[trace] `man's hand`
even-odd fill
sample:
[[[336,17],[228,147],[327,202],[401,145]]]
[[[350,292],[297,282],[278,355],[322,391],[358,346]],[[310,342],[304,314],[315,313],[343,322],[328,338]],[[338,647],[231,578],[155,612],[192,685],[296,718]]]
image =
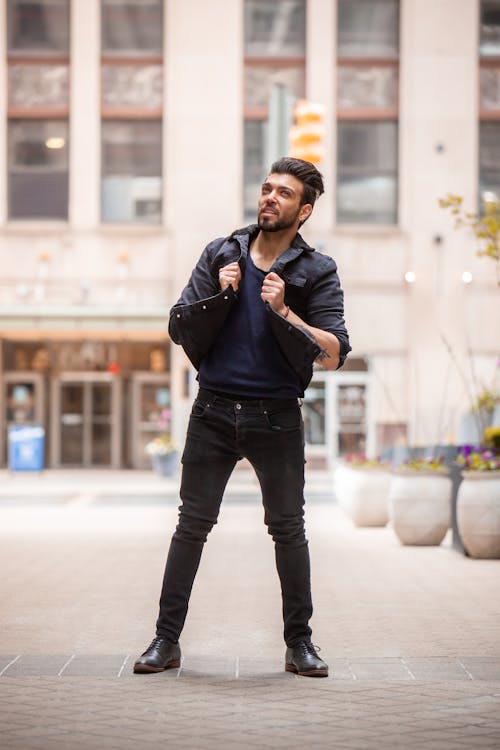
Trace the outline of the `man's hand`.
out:
[[[222,292],[231,285],[236,293],[241,277],[241,271],[238,262],[234,262],[222,267],[219,271],[219,281]]]
[[[280,314],[284,314],[287,309],[284,302],[285,283],[276,273],[272,272],[265,277],[262,287],[261,298],[270,304],[273,309]]]

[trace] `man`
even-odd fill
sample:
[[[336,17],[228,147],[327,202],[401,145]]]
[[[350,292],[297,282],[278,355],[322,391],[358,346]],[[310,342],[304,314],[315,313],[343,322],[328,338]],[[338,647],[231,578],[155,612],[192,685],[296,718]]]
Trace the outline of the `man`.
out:
[[[343,318],[343,296],[333,259],[310,248],[297,232],[312,212],[316,198],[324,192],[322,176],[311,163],[286,157],[274,163],[262,187],[256,224],[234,232],[230,237],[213,241],[206,247],[178,303],[172,308],[169,329],[173,342],[181,344],[198,372],[200,388],[191,413],[182,463],[180,518],[170,546],[163,582],[156,637],[135,664],[134,672],[156,672],[179,666],[181,654],[178,640],[184,624],[191,590],[208,533],[216,522],[225,486],[239,458],[247,457],[260,481],[267,528],[275,543],[276,564],[281,584],[286,651],[285,669],[304,676],[328,676],[328,666],[320,659],[312,643],[309,622],[312,612],[309,552],[304,530],[304,459],[303,426],[299,401],[312,376],[313,361],[318,361],[330,371],[341,366],[350,348]]]

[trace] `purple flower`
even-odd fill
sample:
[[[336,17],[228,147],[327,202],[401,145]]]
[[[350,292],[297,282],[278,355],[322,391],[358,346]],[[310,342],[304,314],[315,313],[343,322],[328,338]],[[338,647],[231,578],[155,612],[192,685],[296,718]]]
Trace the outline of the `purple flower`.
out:
[[[466,460],[470,455],[470,454],[476,450],[474,446],[469,444],[466,444],[460,447],[460,453]]]

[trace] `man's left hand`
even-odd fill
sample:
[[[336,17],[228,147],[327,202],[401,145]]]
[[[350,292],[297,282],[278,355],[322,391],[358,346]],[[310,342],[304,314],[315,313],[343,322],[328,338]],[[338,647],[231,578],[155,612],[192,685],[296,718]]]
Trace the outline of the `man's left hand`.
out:
[[[265,278],[262,287],[261,298],[270,304],[273,309],[280,314],[282,314],[287,310],[284,302],[285,286],[284,280],[274,272],[270,272]]]

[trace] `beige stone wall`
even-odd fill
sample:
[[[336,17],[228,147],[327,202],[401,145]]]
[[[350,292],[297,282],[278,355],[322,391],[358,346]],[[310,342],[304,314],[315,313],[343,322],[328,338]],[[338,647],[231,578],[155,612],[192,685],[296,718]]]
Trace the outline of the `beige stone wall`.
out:
[[[369,357],[374,367],[372,415],[376,423],[409,420],[412,440],[435,440],[436,415],[446,394],[446,412],[459,409],[465,390],[442,342],[443,332],[466,370],[469,349],[479,355],[485,372],[497,353],[500,299],[491,264],[475,257],[472,237],[452,230],[450,218],[437,207],[437,198],[448,191],[463,194],[472,210],[477,202],[477,77],[478,0],[402,0],[400,115],[400,227],[335,227],[335,133],[333,125],[327,138],[324,172],[328,189],[304,230],[306,239],[337,259],[346,295],[346,315],[355,355]],[[120,271],[117,259],[124,251],[129,256],[128,274],[140,303],[166,307],[175,300],[201,250],[210,239],[227,234],[242,223],[242,182],[243,6],[238,0],[200,0],[167,1],[165,17],[164,178],[164,214],[162,226],[111,228],[99,224],[100,157],[99,96],[99,0],[72,0],[72,36],[70,181],[70,214],[68,223],[13,224],[6,221],[6,148],[0,147],[0,263],[4,278],[34,280],[41,252],[50,252],[50,276],[78,285],[80,279],[89,279],[104,297],[109,284],[118,284]],[[308,0],[307,96],[325,105],[329,122],[335,120],[335,14],[332,0]],[[176,431],[182,433],[187,407],[181,398],[186,360],[178,350],[173,357],[173,388],[179,404]],[[5,75],[0,75],[0,143],[4,145],[6,104]],[[467,287],[460,279],[464,269],[474,273],[474,282]],[[409,286],[402,278],[407,269],[416,272],[416,282]],[[4,35],[0,35],[0,60],[5,61]],[[438,439],[453,438],[453,425]]]

